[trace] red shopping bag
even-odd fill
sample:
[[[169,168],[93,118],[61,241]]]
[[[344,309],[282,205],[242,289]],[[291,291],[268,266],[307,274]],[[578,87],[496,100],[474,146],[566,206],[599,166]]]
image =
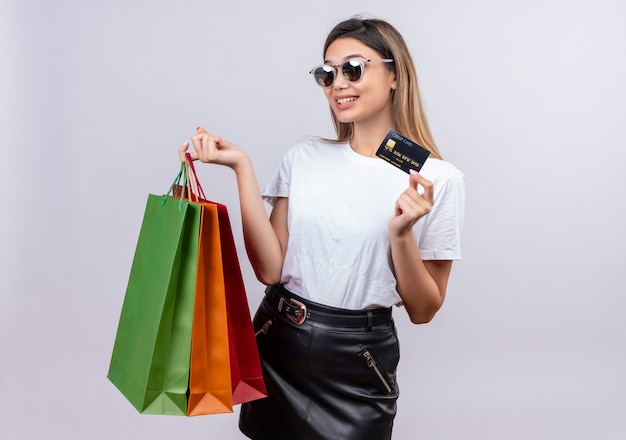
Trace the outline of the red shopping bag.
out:
[[[218,211],[222,249],[227,311],[230,346],[231,374],[233,397],[233,405],[259,399],[268,395],[264,384],[256,341],[250,316],[248,303],[229,218],[226,206],[216,203]]]

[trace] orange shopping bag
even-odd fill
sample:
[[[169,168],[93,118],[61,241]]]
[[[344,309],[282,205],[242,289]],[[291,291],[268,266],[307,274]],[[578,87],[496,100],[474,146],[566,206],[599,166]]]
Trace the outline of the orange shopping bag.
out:
[[[187,412],[189,416],[232,412],[233,401],[232,396],[230,356],[230,348],[222,256],[217,209],[215,205],[202,204],[201,228],[198,249],[198,262],[192,335],[189,387],[189,398]]]

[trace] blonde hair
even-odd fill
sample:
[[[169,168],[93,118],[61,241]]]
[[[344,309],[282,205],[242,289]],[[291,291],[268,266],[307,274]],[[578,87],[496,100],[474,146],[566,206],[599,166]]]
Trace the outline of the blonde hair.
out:
[[[379,19],[363,19],[355,17],[341,22],[334,27],[329,34],[324,45],[323,54],[324,57],[328,48],[335,40],[342,38],[354,38],[379,53],[381,57],[393,59],[393,63],[384,64],[396,74],[397,88],[391,94],[394,129],[403,135],[419,144],[430,151],[431,157],[442,158],[433,138],[422,106],[416,71],[413,61],[403,37],[391,24]],[[351,140],[353,135],[353,124],[340,122],[331,110],[331,115],[337,136],[336,142],[347,142]]]

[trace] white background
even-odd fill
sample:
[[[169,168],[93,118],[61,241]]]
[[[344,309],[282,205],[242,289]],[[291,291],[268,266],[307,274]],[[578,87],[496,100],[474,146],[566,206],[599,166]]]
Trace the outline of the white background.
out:
[[[309,1],[155,1],[3,0],[0,4],[0,172],[3,194],[0,222],[0,439],[238,439],[237,414],[190,418],[140,415],[105,377],[147,194],[165,192],[178,169],[177,148],[200,124],[245,148],[255,162],[259,183],[265,183],[290,145],[306,135],[333,136],[327,102],[306,72],[322,60],[322,43],[334,23],[358,13],[384,18],[401,30],[416,61],[427,111],[437,141],[446,159],[464,171],[467,181],[467,213],[463,239],[464,261],[455,263],[445,306],[431,324],[411,326],[403,310],[395,310],[403,350],[399,374],[401,389],[394,439],[521,439],[623,439],[626,385],[625,260],[626,66],[626,4],[618,0],[535,0]],[[252,309],[256,308],[263,288],[254,278],[243,249],[234,177],[230,170],[203,165],[199,175],[210,198],[229,205]]]

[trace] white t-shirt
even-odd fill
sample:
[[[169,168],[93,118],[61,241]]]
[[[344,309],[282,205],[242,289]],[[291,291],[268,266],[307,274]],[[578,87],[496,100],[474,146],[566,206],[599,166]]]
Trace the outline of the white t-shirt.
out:
[[[395,202],[399,196],[409,185],[409,175],[377,157],[366,157],[354,152],[349,144],[328,143],[318,139],[309,139],[296,144],[287,152],[280,166],[263,190],[263,198],[273,206],[276,197],[288,197],[288,221],[289,239],[281,279],[287,289],[301,296],[326,305],[350,309],[396,305],[401,302],[391,268],[388,223],[394,214]],[[434,183],[434,204],[430,212],[413,226],[422,260],[453,260],[461,258],[460,243],[460,232],[463,220],[465,187],[463,174],[451,164],[441,160],[428,158],[419,174]]]

